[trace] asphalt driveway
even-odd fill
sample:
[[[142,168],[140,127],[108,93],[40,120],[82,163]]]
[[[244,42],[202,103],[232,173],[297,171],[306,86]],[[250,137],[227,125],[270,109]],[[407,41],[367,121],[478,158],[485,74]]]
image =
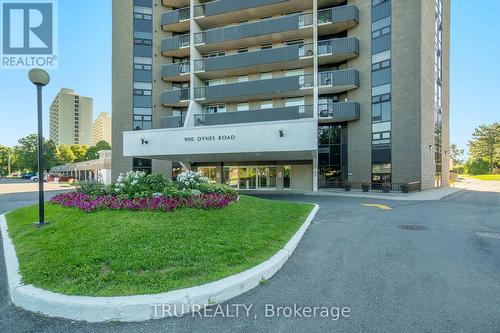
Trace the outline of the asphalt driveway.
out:
[[[282,269],[266,283],[226,303],[252,305],[251,316],[203,318],[189,316],[154,320],[143,323],[110,323],[92,324],[47,318],[18,309],[9,304],[6,283],[4,262],[0,260],[0,332],[8,332],[195,332],[464,332],[500,332],[500,239],[494,236],[500,233],[500,193],[464,191],[449,196],[442,200],[421,202],[376,200],[360,198],[297,196],[270,196],[271,199],[313,202],[320,204],[320,211],[293,255]],[[335,321],[330,318],[265,318],[265,304],[277,306],[306,306],[349,307],[352,316]],[[0,195],[0,213],[34,202],[36,193]],[[388,207],[367,206],[363,204],[381,204]]]

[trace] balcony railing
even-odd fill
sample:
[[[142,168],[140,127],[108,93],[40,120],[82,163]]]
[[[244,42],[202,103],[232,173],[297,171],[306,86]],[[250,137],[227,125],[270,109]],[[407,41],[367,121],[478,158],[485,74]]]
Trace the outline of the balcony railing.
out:
[[[354,5],[344,5],[346,6],[341,6],[320,10],[318,12],[318,24],[334,23],[338,23],[352,21],[359,22],[359,12],[358,8]]]
[[[161,119],[160,126],[160,128],[178,128],[183,127],[185,116],[170,116],[172,117],[168,117]]]
[[[244,0],[246,1],[241,0],[237,1],[231,0],[220,0],[218,1],[214,1],[199,5],[195,6],[194,13],[195,17],[209,16],[213,16],[236,12],[243,10],[257,8],[261,6],[271,5],[280,2],[284,2],[284,0]]]
[[[344,38],[338,38],[326,40],[318,41],[318,54],[322,55],[333,54],[331,55],[350,53],[359,54],[359,40],[354,37],[348,37]]]
[[[190,18],[190,10],[189,6],[184,8],[178,9],[162,13],[161,22],[161,26],[168,25],[178,23],[185,20],[189,20]]]
[[[264,109],[228,112],[209,114],[199,114],[194,116],[194,120],[195,126],[206,126],[231,124],[246,123],[272,121],[279,121],[292,120],[306,118],[313,118],[313,105],[305,105],[303,106],[294,106]]]
[[[225,99],[239,97],[275,94],[277,95],[284,92],[298,91],[304,88],[310,88],[314,86],[314,74],[306,74],[308,75],[303,75],[284,77],[266,79],[242,82],[237,82],[218,85],[199,87],[195,87],[195,99],[205,99],[210,100]]]
[[[355,70],[351,69],[345,69],[341,70],[337,70],[318,73],[318,86],[345,86],[352,85],[359,86],[359,72]]]
[[[162,97],[162,104],[165,105],[172,104],[176,104],[182,102],[189,101],[190,99],[190,91],[189,87],[184,89],[175,89],[164,91]]]
[[[342,102],[322,103],[318,104],[318,119],[324,119],[338,121],[347,121],[358,120],[360,117],[360,105],[356,102],[349,102]]]
[[[190,44],[190,35],[188,34],[183,34],[185,35],[180,35],[168,38],[162,40],[162,52],[177,50],[183,47],[188,47]]]
[[[313,17],[312,13],[302,13],[300,14],[292,14],[277,18],[264,19],[259,21],[239,24],[238,25],[216,28],[200,32],[194,33],[194,44],[207,44],[224,42],[246,38],[283,32],[296,30],[313,24]]]
[[[314,44],[312,43],[301,45],[294,45],[277,48],[267,49],[216,57],[212,57],[195,60],[194,65],[195,71],[212,71],[245,67],[276,63],[297,60],[303,57],[313,56],[314,52]]]
[[[190,73],[190,64],[189,60],[184,62],[167,64],[162,65],[162,78],[167,78],[174,77],[178,76],[182,74],[186,74]]]

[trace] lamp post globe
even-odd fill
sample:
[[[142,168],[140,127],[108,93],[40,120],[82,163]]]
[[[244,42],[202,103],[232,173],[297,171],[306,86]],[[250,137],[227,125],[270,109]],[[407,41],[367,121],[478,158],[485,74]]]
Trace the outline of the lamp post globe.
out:
[[[44,70],[39,68],[34,68],[29,71],[28,76],[30,81],[36,86],[37,92],[38,125],[38,172],[39,194],[39,220],[33,224],[37,227],[43,227],[46,223],[44,220],[44,193],[43,184],[44,180],[43,141],[43,130],[42,121],[43,117],[42,108],[42,88],[47,85],[50,81],[50,77],[48,73]]]
[[[48,73],[44,70],[39,68],[34,68],[29,71],[28,76],[31,82],[36,85],[39,86],[46,86],[50,81],[50,77]]]

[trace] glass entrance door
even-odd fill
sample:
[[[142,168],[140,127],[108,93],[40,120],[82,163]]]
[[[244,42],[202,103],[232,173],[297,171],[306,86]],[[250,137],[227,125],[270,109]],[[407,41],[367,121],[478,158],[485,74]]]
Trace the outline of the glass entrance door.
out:
[[[258,184],[258,188],[261,189],[275,189],[276,187],[276,167],[259,167],[258,170],[258,179],[257,177]]]

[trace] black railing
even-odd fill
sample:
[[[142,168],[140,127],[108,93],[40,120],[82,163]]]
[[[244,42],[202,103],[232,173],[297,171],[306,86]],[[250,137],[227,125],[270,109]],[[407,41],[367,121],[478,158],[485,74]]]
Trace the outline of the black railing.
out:
[[[407,193],[412,192],[416,192],[421,190],[421,182],[399,183],[390,183],[370,182],[372,183],[364,182],[348,182],[340,180],[320,180],[318,184],[320,188],[335,188],[344,189],[350,185],[350,189],[360,190],[367,189],[369,191],[374,191],[381,192],[385,191],[392,192],[402,192]]]

